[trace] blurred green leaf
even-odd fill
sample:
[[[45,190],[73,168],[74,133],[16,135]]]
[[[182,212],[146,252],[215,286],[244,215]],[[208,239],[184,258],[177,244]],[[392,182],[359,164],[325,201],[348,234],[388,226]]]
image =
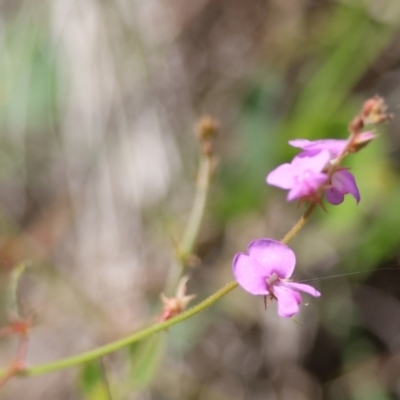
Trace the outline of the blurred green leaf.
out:
[[[274,143],[277,139],[276,133],[277,115],[271,107],[279,89],[279,79],[275,77],[265,82],[260,82],[255,85],[245,99],[237,133],[240,144],[240,152],[235,160],[222,165],[220,176],[222,190],[215,205],[216,214],[223,220],[228,220],[237,216],[253,210],[262,210],[265,206],[265,198],[267,191],[265,183],[265,177],[268,170],[273,166],[276,155]]]
[[[303,74],[304,88],[296,100],[294,109],[283,130],[286,137],[302,137],[311,139],[334,136],[345,137],[347,124],[353,115],[353,109],[351,104],[343,104],[351,90],[376,57],[387,44],[394,32],[392,27],[374,21],[368,13],[366,7],[350,7],[338,4],[324,32],[320,32],[319,49],[312,61],[308,63]]]
[[[26,20],[22,25],[20,20],[14,24],[10,22],[7,26],[4,42],[0,48],[6,56],[0,59],[0,106],[0,121],[9,125],[11,129],[20,129],[21,123],[25,123],[39,132],[43,134],[43,125],[47,124],[50,117],[54,111],[53,103],[55,99],[57,65],[52,46],[50,42],[45,27],[38,26],[28,15],[23,15]]]
[[[352,171],[357,178],[362,200],[357,207],[353,198],[348,198],[340,207],[330,206],[328,214],[321,219],[323,230],[329,234],[336,245],[347,255],[343,257],[345,261],[341,265],[344,270],[365,271],[371,270],[382,262],[390,259],[398,247],[399,239],[395,233],[400,225],[400,214],[397,209],[400,197],[400,190],[398,186],[398,179],[388,166],[384,158],[383,137],[355,155],[348,157],[346,164],[352,167]]]
[[[130,383],[137,389],[144,389],[150,384],[157,370],[157,368],[161,361],[165,346],[165,335],[159,334],[152,336],[145,341],[141,341],[130,346],[129,350],[130,358]]]
[[[353,259],[355,268],[370,269],[380,263],[381,261],[390,259],[398,248],[399,238],[397,233],[400,225],[400,214],[398,210],[400,195],[400,190],[398,189],[390,194],[379,206],[373,219],[367,220],[361,228],[365,232],[360,237],[356,243],[357,250],[349,260]]]
[[[110,400],[109,393],[107,388],[107,384],[104,382],[104,378],[102,368],[100,361],[94,361],[86,364],[83,368],[80,379],[81,384],[80,387],[85,400]]]

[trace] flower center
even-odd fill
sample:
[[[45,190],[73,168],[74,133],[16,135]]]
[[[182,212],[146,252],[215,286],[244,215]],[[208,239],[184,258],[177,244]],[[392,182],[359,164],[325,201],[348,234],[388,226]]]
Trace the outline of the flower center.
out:
[[[276,273],[272,273],[274,274],[270,274],[272,275],[266,279],[266,284],[267,282],[268,286],[270,286],[274,285],[278,280],[279,282],[279,278]]]
[[[280,280],[277,274],[276,273],[272,273],[266,280],[266,281],[268,288],[269,293],[269,297],[271,300],[276,299],[276,297],[274,293],[273,286],[275,284]],[[265,295],[265,302],[267,298]]]

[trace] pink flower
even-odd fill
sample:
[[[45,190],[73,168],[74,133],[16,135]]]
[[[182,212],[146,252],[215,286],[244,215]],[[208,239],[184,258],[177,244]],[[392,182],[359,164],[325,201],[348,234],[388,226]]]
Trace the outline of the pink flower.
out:
[[[321,185],[326,182],[328,175],[322,172],[325,167],[330,160],[331,156],[329,152],[325,150],[321,150],[317,155],[313,156],[296,157],[290,164],[286,163],[279,166],[268,174],[266,181],[268,184],[289,190],[287,200],[291,201],[295,199],[302,198],[313,197]]]
[[[321,294],[315,289],[308,285],[289,281],[288,279],[293,273],[296,261],[294,252],[286,245],[280,242],[270,239],[259,239],[251,242],[248,248],[248,254],[240,253],[236,254],[233,261],[233,273],[238,284],[245,290],[254,295],[259,295],[268,296],[272,299],[276,299],[278,303],[278,314],[283,317],[291,317],[299,311],[299,305],[302,299],[299,290],[318,298]]]
[[[266,179],[267,183],[289,191],[287,198],[288,202],[295,199],[309,200],[319,202],[322,194],[321,186],[324,185],[323,189],[326,190],[326,200],[333,205],[338,205],[342,203],[346,194],[351,194],[359,204],[360,198],[359,191],[354,176],[348,171],[340,168],[334,171],[329,172],[335,159],[341,155],[347,146],[347,140],[342,140],[328,139],[312,141],[304,139],[297,139],[288,142],[292,146],[304,150],[294,158],[290,164],[284,164],[278,167],[269,174]],[[376,137],[373,132],[364,132],[357,136],[349,151],[353,152],[364,146]],[[327,181],[331,173],[332,177]]]

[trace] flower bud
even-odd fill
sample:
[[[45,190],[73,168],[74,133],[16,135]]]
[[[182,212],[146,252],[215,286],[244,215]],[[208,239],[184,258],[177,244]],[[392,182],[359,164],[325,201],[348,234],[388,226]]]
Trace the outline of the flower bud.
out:
[[[186,284],[188,280],[188,276],[184,276],[180,281],[178,285],[177,291],[175,297],[167,298],[162,292],[160,296],[163,303],[163,310],[162,314],[159,319],[161,321],[165,321],[183,312],[190,301],[197,297],[194,295],[186,295]]]
[[[207,115],[205,115],[199,120],[196,133],[199,140],[203,142],[205,141],[209,141],[213,139],[214,139],[217,134],[219,127],[219,125],[216,120],[215,120],[211,117]]]
[[[349,130],[352,134],[357,135],[364,127],[364,122],[361,116],[359,115],[357,115],[351,122],[349,126]]]
[[[214,150],[213,143],[214,145],[214,140],[217,134],[219,126],[216,120],[206,115],[201,118],[198,123],[196,134],[200,143],[202,152],[206,157],[210,157],[214,154]]]
[[[363,108],[361,113],[361,117],[365,125],[372,124],[378,124],[386,121],[391,118],[391,115],[386,113],[387,107],[383,99],[378,96],[374,96],[373,98],[368,100],[364,103]]]
[[[371,131],[367,131],[369,132],[363,132],[355,136],[351,144],[351,147],[349,148],[349,152],[354,153],[365,147],[368,144],[377,137],[375,133]]]

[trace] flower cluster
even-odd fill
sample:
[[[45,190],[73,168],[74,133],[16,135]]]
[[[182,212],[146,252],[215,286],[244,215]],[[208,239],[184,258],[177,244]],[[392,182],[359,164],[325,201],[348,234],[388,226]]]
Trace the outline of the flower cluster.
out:
[[[350,137],[346,140],[329,139],[312,141],[301,139],[288,141],[290,145],[301,150],[290,163],[282,164],[268,174],[266,179],[267,183],[289,191],[287,197],[288,202],[299,198],[301,203],[310,201],[322,206],[321,200],[323,195],[330,204],[337,205],[342,203],[346,194],[350,194],[359,204],[360,194],[354,176],[345,168],[340,165],[347,154],[357,152],[377,136],[371,131],[362,132],[366,125],[377,124],[389,119],[383,99],[377,96],[364,103],[362,111],[349,124]],[[296,260],[294,252],[284,243],[265,238],[252,241],[248,248],[248,254],[237,253],[233,261],[233,273],[238,284],[245,290],[254,295],[263,295],[265,300],[274,298],[278,303],[278,314],[283,317],[290,317],[298,313],[301,296],[299,292],[305,292],[317,298],[321,294],[311,286],[290,281],[291,276],[294,270]]]
[[[267,183],[281,188],[290,190],[287,197],[288,201],[299,199],[303,201],[309,200],[317,202],[320,202],[321,194],[325,192],[327,201],[335,206],[342,203],[346,194],[351,194],[358,203],[360,200],[360,194],[354,176],[346,169],[340,167],[337,161],[349,151],[349,141],[329,139],[325,140],[310,141],[303,139],[288,141],[291,146],[304,150],[294,158],[291,163],[287,163],[278,167],[268,174],[266,179]],[[368,132],[371,141],[374,137],[372,133]]]
[[[288,190],[287,201],[298,199],[302,202],[309,201],[321,204],[321,199],[324,193],[327,201],[335,206],[342,203],[346,194],[351,194],[359,204],[360,194],[354,176],[345,168],[341,167],[341,163],[347,154],[357,152],[376,137],[373,131],[361,132],[367,124],[376,124],[387,120],[391,116],[386,111],[386,107],[382,98],[376,96],[364,103],[362,111],[349,125],[350,135],[347,140],[328,139],[312,141],[301,139],[289,141],[290,146],[303,150],[289,163],[282,164],[268,174],[266,180],[268,184]]]

